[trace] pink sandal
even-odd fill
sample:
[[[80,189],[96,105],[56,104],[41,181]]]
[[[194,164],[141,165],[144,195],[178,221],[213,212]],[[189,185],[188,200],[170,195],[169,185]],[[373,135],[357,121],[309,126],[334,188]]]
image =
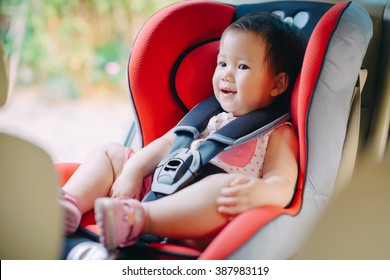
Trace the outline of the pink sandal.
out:
[[[58,201],[62,209],[64,218],[65,225],[64,230],[65,234],[70,234],[74,233],[77,229],[80,223],[82,215],[80,206],[76,198],[69,194],[60,188],[58,190]]]
[[[136,243],[141,233],[145,223],[145,212],[139,201],[134,199],[98,198],[95,202],[95,218],[100,230],[100,242],[103,243],[106,249],[111,250],[117,247],[125,247]]]

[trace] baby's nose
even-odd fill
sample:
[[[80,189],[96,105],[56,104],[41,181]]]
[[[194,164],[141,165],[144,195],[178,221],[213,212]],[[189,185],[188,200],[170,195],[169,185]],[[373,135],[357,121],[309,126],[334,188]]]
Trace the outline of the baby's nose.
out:
[[[232,73],[230,71],[226,71],[222,76],[222,80],[230,83],[234,82],[234,79]]]

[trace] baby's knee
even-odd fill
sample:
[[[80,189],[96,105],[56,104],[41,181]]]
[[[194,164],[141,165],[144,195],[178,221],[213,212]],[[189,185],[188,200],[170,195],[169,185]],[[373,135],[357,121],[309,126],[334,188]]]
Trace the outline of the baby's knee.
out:
[[[125,151],[125,147],[121,144],[117,142],[108,142],[97,147],[94,152],[97,153],[101,154],[109,158],[111,161],[118,158],[123,158],[124,153]]]

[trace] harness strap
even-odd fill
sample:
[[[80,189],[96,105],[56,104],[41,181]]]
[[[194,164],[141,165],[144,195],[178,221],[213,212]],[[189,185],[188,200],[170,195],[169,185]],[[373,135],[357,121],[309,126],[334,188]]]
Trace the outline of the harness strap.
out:
[[[222,107],[220,105],[215,96],[212,96],[197,105],[188,113],[184,117],[178,124],[175,128],[174,131],[176,135],[174,142],[171,148],[170,153],[171,153],[181,148],[189,148],[193,140],[197,138],[200,134],[207,126],[209,119],[215,115],[223,111]]]

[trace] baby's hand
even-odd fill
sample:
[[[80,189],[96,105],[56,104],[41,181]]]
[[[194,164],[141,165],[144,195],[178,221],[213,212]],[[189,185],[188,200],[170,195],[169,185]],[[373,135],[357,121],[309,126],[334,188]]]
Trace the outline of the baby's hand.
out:
[[[217,200],[218,208],[218,212],[226,215],[235,216],[245,211],[257,206],[256,202],[257,184],[259,179],[242,175],[238,173],[227,187],[222,188],[221,192],[221,196]]]

